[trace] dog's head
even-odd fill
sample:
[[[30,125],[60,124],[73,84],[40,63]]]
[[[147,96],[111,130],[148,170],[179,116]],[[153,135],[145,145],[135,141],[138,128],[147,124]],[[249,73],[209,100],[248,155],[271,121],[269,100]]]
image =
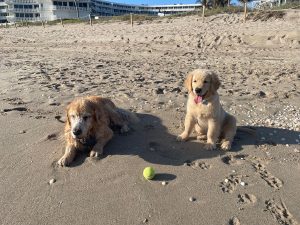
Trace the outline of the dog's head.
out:
[[[87,99],[81,98],[76,100],[75,100],[68,105],[67,110],[67,125],[70,129],[70,131],[72,138],[76,139],[80,139],[87,138],[90,133],[99,120],[100,118],[100,113],[95,103]]]
[[[204,70],[198,69],[189,73],[184,83],[189,93],[192,93],[195,97],[195,102],[197,103],[202,102],[202,100],[206,99],[215,94],[220,85],[220,82],[218,78],[217,74],[212,71],[208,70]]]

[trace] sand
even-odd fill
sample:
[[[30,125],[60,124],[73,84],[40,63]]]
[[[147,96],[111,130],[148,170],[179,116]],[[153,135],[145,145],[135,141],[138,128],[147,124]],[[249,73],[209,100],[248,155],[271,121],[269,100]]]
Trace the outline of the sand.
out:
[[[200,225],[249,224],[274,225],[278,224],[295,225],[300,221],[300,152],[300,84],[300,48],[299,11],[288,12],[283,18],[242,22],[242,15],[220,15],[208,17],[203,24],[200,16],[193,16],[135,23],[133,29],[128,22],[120,22],[96,24],[92,27],[86,24],[59,25],[42,27],[0,28],[0,156],[0,224],[106,224]],[[64,149],[63,129],[65,118],[64,108],[74,97],[88,95],[99,95],[111,98],[117,105],[136,112],[141,120],[127,136],[116,133],[114,139],[105,147],[105,158],[93,161],[85,154],[79,155],[69,168],[60,168],[56,164]],[[238,131],[231,151],[205,151],[203,143],[192,138],[186,143],[176,142],[176,136],[182,132],[187,93],[182,84],[188,72],[197,68],[212,69],[219,73],[222,85],[219,90],[221,101],[225,109],[237,117],[239,126],[254,127],[256,135]],[[142,171],[147,166],[154,167],[157,174],[153,181],[144,181]]]

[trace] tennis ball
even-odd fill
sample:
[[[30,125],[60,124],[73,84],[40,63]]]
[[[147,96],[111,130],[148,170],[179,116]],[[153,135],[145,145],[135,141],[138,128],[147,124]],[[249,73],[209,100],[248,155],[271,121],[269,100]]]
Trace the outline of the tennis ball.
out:
[[[155,172],[153,168],[151,167],[146,167],[143,172],[143,175],[145,179],[150,180],[154,178],[155,174]]]

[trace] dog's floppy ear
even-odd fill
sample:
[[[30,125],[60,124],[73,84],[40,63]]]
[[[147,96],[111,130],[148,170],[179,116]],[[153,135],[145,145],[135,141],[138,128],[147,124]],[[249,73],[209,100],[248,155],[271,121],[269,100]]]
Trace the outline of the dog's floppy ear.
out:
[[[184,81],[184,85],[187,89],[189,93],[192,92],[192,84],[193,74],[191,71],[187,76],[186,80]]]
[[[66,108],[66,114],[67,120],[66,121],[66,125],[69,126],[71,125],[70,120],[69,112],[71,107],[72,102],[71,104],[70,102]]]
[[[91,103],[92,107],[92,108],[94,112],[94,120],[98,122],[98,124],[99,122],[100,124],[103,119],[104,113],[105,113],[103,109],[101,108],[103,107],[101,107],[94,102]]]
[[[96,107],[94,108],[94,112],[95,120],[98,122],[100,122],[102,118],[102,116],[103,116],[101,111],[100,108],[101,107]]]
[[[211,88],[213,92],[216,92],[220,86],[221,84],[220,80],[219,80],[218,76],[215,72],[211,72],[210,74],[211,80]]]

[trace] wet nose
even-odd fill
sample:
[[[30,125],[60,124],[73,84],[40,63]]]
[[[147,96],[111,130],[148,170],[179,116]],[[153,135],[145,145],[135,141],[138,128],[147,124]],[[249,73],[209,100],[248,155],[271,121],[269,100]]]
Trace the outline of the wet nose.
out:
[[[83,131],[79,128],[77,128],[73,130],[73,134],[76,136],[80,135],[82,132]]]
[[[200,94],[202,89],[200,88],[196,88],[195,91],[197,94]]]

